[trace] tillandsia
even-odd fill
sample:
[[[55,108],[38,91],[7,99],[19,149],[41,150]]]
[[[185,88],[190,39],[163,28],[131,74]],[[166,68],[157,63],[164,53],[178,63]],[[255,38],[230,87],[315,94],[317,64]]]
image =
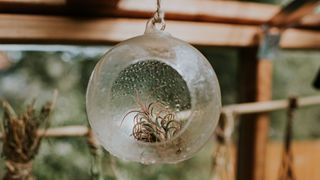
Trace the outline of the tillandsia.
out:
[[[132,135],[136,140],[140,141],[153,143],[156,142],[163,142],[175,136],[181,129],[181,121],[177,120],[175,112],[171,111],[163,102],[156,101],[149,103],[143,103],[137,94],[136,101],[139,107],[138,109],[132,110],[125,114],[121,122],[122,123],[130,114],[134,114],[133,118],[133,122]]]

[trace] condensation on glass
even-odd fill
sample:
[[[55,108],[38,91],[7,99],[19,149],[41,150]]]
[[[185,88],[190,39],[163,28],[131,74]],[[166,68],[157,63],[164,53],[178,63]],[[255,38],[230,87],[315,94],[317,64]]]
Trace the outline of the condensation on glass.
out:
[[[196,49],[187,43],[173,37],[167,33],[153,28],[146,31],[144,35],[127,40],[117,45],[104,55],[95,68],[90,79],[87,91],[87,112],[90,124],[104,148],[121,159],[149,164],[158,163],[175,163],[192,157],[206,142],[212,134],[218,122],[221,106],[221,100],[219,84],[214,71],[204,56]]]

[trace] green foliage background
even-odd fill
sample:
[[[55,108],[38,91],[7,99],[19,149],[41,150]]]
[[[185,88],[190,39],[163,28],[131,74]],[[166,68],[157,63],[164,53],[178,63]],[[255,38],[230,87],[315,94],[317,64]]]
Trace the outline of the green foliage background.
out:
[[[103,52],[99,50],[92,54],[80,50],[75,52],[58,52],[14,51],[7,52],[11,64],[9,68],[0,70],[0,97],[11,102],[19,112],[36,96],[38,106],[50,99],[53,89],[57,88],[60,93],[55,112],[52,117],[51,127],[70,125],[87,125],[87,120],[85,112],[85,90],[92,69]],[[34,173],[38,179],[58,179],[62,180],[73,179],[90,179],[91,156],[85,138],[59,138],[44,140],[39,154],[34,163]],[[148,179],[170,180],[175,179],[210,179],[211,157],[214,146],[213,138],[195,157],[185,162],[174,165],[157,165],[147,166],[136,163],[130,163],[119,160],[111,156],[106,151],[103,160],[103,172],[105,179]],[[308,96],[320,93],[311,87],[314,76],[320,67],[320,53],[315,51],[281,51],[274,62],[273,99],[282,99],[291,95],[300,96]],[[223,101],[223,105],[237,102],[237,76],[242,73],[238,66],[238,51],[234,49],[210,48],[199,48],[208,59],[216,72],[220,82]],[[294,132],[295,139],[315,139],[320,137],[320,132],[318,128],[320,124],[320,106],[300,109],[295,121]],[[270,140],[281,140],[283,135],[285,111],[272,113]],[[0,170],[1,175],[4,171],[3,166]]]

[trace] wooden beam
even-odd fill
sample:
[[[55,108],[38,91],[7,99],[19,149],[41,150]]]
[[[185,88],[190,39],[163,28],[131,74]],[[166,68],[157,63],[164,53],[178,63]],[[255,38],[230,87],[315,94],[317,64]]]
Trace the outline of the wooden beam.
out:
[[[281,48],[290,49],[319,49],[320,47],[320,31],[315,31],[296,29],[287,29],[281,36],[280,46]]]
[[[44,130],[46,129],[40,129],[37,131],[37,135],[40,136],[47,138],[53,138],[72,137],[82,137],[87,136],[90,130],[88,127],[79,125],[76,125],[74,126],[55,127],[51,128]],[[0,140],[3,140],[3,136],[4,134],[0,132]]]
[[[168,1],[163,1],[163,8],[166,13],[166,17],[170,19],[179,20],[199,21],[212,22],[230,23],[241,24],[248,24],[255,25],[262,24],[269,20],[273,15],[279,11],[279,7],[277,6],[270,5],[258,3],[241,2],[231,1],[193,0],[185,1],[187,0],[172,0]],[[115,11],[116,14],[129,16],[131,14],[149,15],[145,12],[148,12],[150,16],[154,11],[155,7],[155,3],[148,0],[144,0],[140,1],[141,5],[135,0],[130,0],[128,1],[120,1],[118,5],[118,9],[124,11]]]
[[[63,15],[98,16],[107,16],[133,18],[150,18],[155,10],[155,2],[148,0],[93,0],[40,0],[0,0],[0,13],[29,14],[40,14]],[[258,3],[238,2],[233,1],[191,0],[172,0],[168,1],[163,1],[163,7],[166,13],[166,18],[172,20],[181,20],[196,21],[215,22],[256,25],[265,23],[279,11],[279,7],[277,6]]]
[[[268,139],[269,123],[269,114],[265,113],[257,114],[255,121],[255,128],[253,129],[255,136],[255,140],[252,142],[254,147],[254,161],[255,169],[253,169],[253,180],[264,180],[265,178],[266,153]],[[257,76],[257,84],[256,86],[257,90],[256,101],[260,102],[272,100],[272,60],[268,59],[258,59]]]
[[[43,43],[58,44],[113,44],[138,35],[142,35],[144,32],[146,20],[134,19],[98,18],[71,18],[51,16],[19,15],[8,15],[0,14],[0,43],[32,43],[39,44]],[[258,43],[257,34],[260,28],[253,26],[236,25],[205,23],[187,22],[175,21],[167,21],[167,27],[166,31],[179,38],[196,45],[213,46],[242,47],[251,46]]]
[[[97,45],[114,44],[132,37],[143,34],[145,26],[146,20],[136,19],[112,18],[80,18],[51,16],[25,15],[0,14],[0,43],[23,44],[21,43],[34,44],[88,44]],[[233,47],[248,47],[258,45],[258,37],[260,33],[260,29],[258,26],[238,25],[212,23],[196,22],[171,21],[167,21],[167,27],[166,31],[171,33],[172,35],[195,45],[208,46]],[[281,48],[320,48],[320,31],[315,31],[294,29],[290,29],[284,32],[281,44]]]
[[[78,137],[87,136],[90,130],[88,127],[84,126],[66,126],[62,127],[50,128],[48,130],[44,130],[42,129],[38,130],[37,135],[40,136],[48,137],[52,138],[67,137]]]
[[[300,25],[304,28],[308,28],[313,29],[311,28],[318,29],[319,31],[320,27],[320,14],[317,14],[313,13],[315,14],[310,14],[305,16],[300,22]]]
[[[274,26],[283,27],[291,27],[299,24],[301,19],[306,15],[312,13],[315,8],[319,3],[318,2],[320,1],[316,0],[293,0],[276,14],[272,17],[268,23]]]
[[[276,100],[261,102],[241,103],[242,104],[228,105],[223,107],[222,110],[223,113],[231,113],[235,116],[245,115],[250,114],[264,113],[279,110],[283,110],[288,108],[289,106],[289,101],[285,99],[281,100]],[[311,106],[320,105],[320,95],[314,95],[316,96],[302,97],[297,98],[297,108]]]
[[[267,140],[268,124],[269,123],[267,114],[256,114],[254,115],[246,115],[242,117],[239,125],[238,160],[237,159],[238,164],[237,179],[242,180],[251,180],[264,179],[265,159],[265,152]],[[239,74],[240,72],[239,81],[239,101],[243,102],[258,101],[256,102],[266,101],[271,99],[272,73],[272,65],[271,61],[262,59],[258,61],[257,56],[258,47],[254,48],[246,48],[240,49],[240,59]]]
[[[89,0],[91,1],[83,0],[0,0],[0,13],[27,14],[59,15],[92,16],[122,17],[127,18],[150,18],[155,10],[155,2],[148,0],[106,0]],[[259,25],[267,23],[271,18],[280,13],[280,7],[272,5],[256,3],[228,1],[196,0],[171,0],[162,2],[166,13],[166,19],[173,20],[213,22],[236,24]],[[317,20],[309,21],[302,21],[299,26],[303,28],[319,28],[320,24]]]

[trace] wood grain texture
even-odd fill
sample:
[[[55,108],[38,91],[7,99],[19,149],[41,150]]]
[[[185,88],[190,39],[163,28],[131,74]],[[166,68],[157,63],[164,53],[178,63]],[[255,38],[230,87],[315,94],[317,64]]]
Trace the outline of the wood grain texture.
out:
[[[253,129],[255,138],[253,143],[254,149],[254,164],[255,168],[253,172],[253,179],[257,180],[261,180],[266,179],[265,176],[266,154],[267,142],[269,127],[269,119],[270,121],[269,114],[263,113],[257,115],[255,121],[255,128]],[[272,60],[264,59],[259,59],[257,65],[257,70],[256,77],[257,75],[256,84],[256,102],[262,102],[271,100],[272,98]]]
[[[50,0],[0,0],[0,12],[5,13],[43,14],[64,15],[69,14],[85,16],[108,16],[119,17],[142,18],[147,18],[151,17],[155,10],[155,2],[148,0],[106,0],[56,0],[58,1]],[[176,20],[202,21],[211,22],[217,22],[243,24],[262,24],[268,21],[275,14],[280,10],[278,6],[256,3],[240,2],[232,1],[192,0],[171,0],[169,1],[163,1],[163,9],[165,10],[167,19]]]
[[[287,29],[283,34],[281,38],[280,45],[280,47],[290,49],[305,49],[303,48],[312,49],[319,49],[320,47],[320,31],[303,30],[299,29]]]
[[[0,0],[0,13],[25,14],[54,15],[92,17],[111,17],[134,18],[150,18],[155,10],[155,2],[148,0],[93,0],[87,1],[89,0]],[[281,7],[267,4],[233,1],[191,0],[172,0],[168,1],[163,1],[163,6],[166,13],[166,19],[170,20],[174,20],[227,23],[234,24],[259,25],[264,24],[270,21],[276,15],[280,13]],[[302,28],[320,28],[320,25],[315,16],[311,21],[309,16],[308,20],[303,20],[297,25]],[[300,11],[293,14],[289,19],[282,17],[282,21],[292,20],[292,18],[302,14]]]
[[[320,173],[319,169],[320,165],[320,141],[314,140],[313,141],[309,140],[310,141],[293,141],[292,145],[293,155],[293,166],[297,179],[316,180],[320,179]],[[266,173],[266,179],[270,180],[274,180],[278,179],[278,175],[281,161],[281,157],[283,150],[283,144],[276,142],[269,142],[267,147],[266,160],[266,165],[265,169]]]
[[[142,35],[144,32],[146,20],[134,19],[112,18],[73,18],[50,16],[20,15],[7,15],[2,14],[0,17],[0,43],[33,43],[37,44],[41,43],[74,44],[113,44],[138,35]],[[213,46],[242,47],[254,45],[258,43],[257,34],[260,28],[253,26],[235,25],[208,23],[187,22],[175,21],[168,21],[166,31],[169,32],[174,36],[196,45]]]
[[[276,100],[259,102],[243,103],[223,106],[222,110],[224,113],[231,112],[236,116],[240,115],[253,114],[270,112],[278,110],[283,110],[288,108],[289,106],[289,100],[287,99],[284,99],[280,100]],[[314,96],[302,97],[297,97],[297,106],[300,107],[314,106],[319,105],[320,107],[320,98],[319,94]]]
[[[22,15],[0,14],[0,43],[8,43],[19,44],[23,43],[32,44],[89,44],[97,45],[114,44],[124,40],[144,33],[146,20],[136,19],[114,18],[90,18],[30,15]],[[237,25],[214,23],[176,21],[167,21],[167,27],[166,31],[179,38],[195,45],[208,46],[233,47],[248,47],[257,45],[259,40],[260,27],[249,25]],[[284,32],[281,42],[281,47],[294,49],[299,48],[320,48],[320,32],[308,30],[290,29]]]
[[[319,169],[320,165],[320,140],[306,140],[304,141],[293,141],[292,145],[293,155],[293,166],[298,180],[316,180],[320,179],[320,173]],[[278,173],[280,168],[282,152],[283,152],[283,145],[281,142],[269,141],[267,145],[266,154],[265,178],[265,179],[270,180],[278,180]],[[232,153],[231,159],[234,163],[236,159],[236,153],[237,149],[234,145],[232,148]]]
[[[274,26],[281,27],[289,27],[298,25],[301,19],[305,16],[313,12],[316,6],[317,8],[318,4],[318,0],[294,0],[296,1],[292,1],[285,6],[276,14],[272,17],[268,23]]]
[[[320,16],[319,12],[318,14],[313,13],[315,14],[311,14],[307,15],[301,20],[300,25],[306,28],[310,28],[310,29],[314,28],[319,30],[320,28]]]

